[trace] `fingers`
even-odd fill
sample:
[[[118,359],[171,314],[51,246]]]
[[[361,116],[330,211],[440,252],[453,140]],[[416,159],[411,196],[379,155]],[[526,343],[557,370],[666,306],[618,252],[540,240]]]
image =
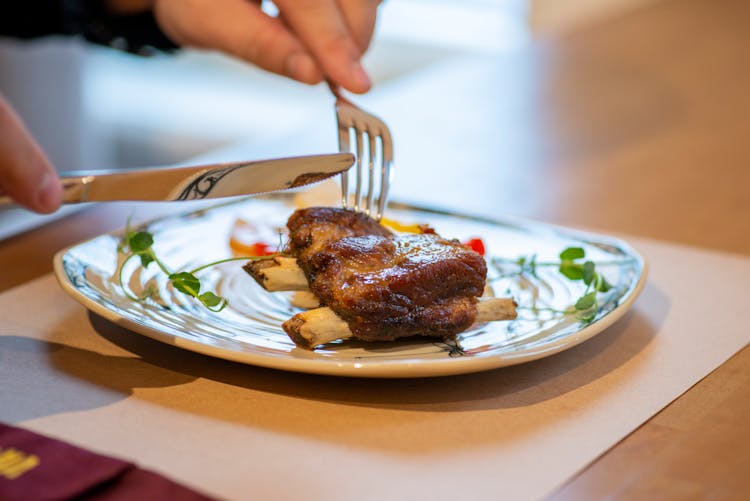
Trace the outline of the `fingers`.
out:
[[[371,86],[370,78],[360,64],[360,59],[369,44],[374,28],[378,2],[370,0],[276,0],[277,5],[286,22],[319,64],[323,73],[328,79],[352,92],[365,93]]]
[[[243,0],[157,0],[154,7],[156,18],[167,36],[180,45],[219,50],[243,59],[269,71],[311,84],[319,83],[325,78],[353,92],[365,93],[371,86],[370,79],[358,61],[368,46],[373,33],[379,0],[275,0],[280,17],[269,16],[261,10],[259,1]]]
[[[381,0],[337,0],[338,4],[355,42],[363,55],[368,49],[374,33],[376,23],[377,13]]]
[[[0,96],[0,189],[19,203],[32,210],[43,213],[53,212],[59,207],[62,199],[62,190],[56,172],[45,156],[11,108]]]
[[[245,0],[158,0],[155,5],[155,14],[160,25],[169,38],[181,45],[219,50],[250,62],[266,70],[309,84],[319,83],[323,77],[316,63],[299,39],[292,34],[282,21],[266,14],[260,9],[258,3]]]

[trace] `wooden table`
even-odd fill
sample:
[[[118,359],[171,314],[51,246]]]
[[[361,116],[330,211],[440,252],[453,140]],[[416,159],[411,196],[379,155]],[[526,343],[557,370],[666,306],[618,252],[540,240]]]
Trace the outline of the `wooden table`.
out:
[[[647,237],[746,255],[750,254],[750,117],[750,3],[743,0],[668,0],[558,40],[546,40],[525,52],[498,59],[491,71],[503,80],[494,94],[486,81],[469,90],[461,75],[448,76],[435,87],[435,91],[452,86],[458,90],[445,99],[444,110],[475,109],[477,113],[498,102],[514,104],[492,120],[489,134],[505,142],[474,140],[474,161],[496,164],[490,188],[483,189],[481,180],[463,185],[477,191],[469,205],[562,224]],[[741,498],[750,493],[750,429],[746,424],[750,409],[750,348],[746,348],[609,451],[551,497],[555,499],[612,498]],[[122,226],[130,211],[125,204],[89,208],[63,220],[0,243],[0,257],[4,270],[0,280],[0,292],[50,272],[52,255],[62,247]],[[439,120],[422,131],[443,148],[435,158],[461,152],[461,138],[440,128]],[[401,137],[410,137],[408,121],[403,122]]]

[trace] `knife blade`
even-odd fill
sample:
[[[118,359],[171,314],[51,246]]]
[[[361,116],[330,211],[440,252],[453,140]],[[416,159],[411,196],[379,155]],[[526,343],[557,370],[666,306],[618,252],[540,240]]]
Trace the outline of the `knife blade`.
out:
[[[299,187],[329,178],[350,168],[354,162],[354,155],[347,153],[328,154],[173,168],[156,168],[102,172],[92,171],[80,172],[60,178],[63,189],[63,203],[68,204],[99,201],[187,201],[264,193]],[[0,197],[0,204],[14,203],[7,197]]]

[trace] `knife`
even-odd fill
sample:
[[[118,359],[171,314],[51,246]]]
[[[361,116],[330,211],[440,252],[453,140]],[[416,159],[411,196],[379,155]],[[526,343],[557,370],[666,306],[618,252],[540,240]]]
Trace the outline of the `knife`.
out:
[[[156,168],[116,171],[82,171],[60,178],[63,189],[63,203],[70,204],[99,201],[185,201],[256,194],[295,188],[326,179],[349,169],[354,162],[354,155],[349,153],[329,154],[173,168]],[[16,203],[7,196],[0,196],[0,205]]]

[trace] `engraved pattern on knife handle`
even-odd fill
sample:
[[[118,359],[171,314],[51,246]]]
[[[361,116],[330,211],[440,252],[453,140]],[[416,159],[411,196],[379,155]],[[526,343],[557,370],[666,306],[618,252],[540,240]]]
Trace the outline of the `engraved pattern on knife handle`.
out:
[[[211,192],[219,181],[228,174],[244,166],[243,165],[227,167],[222,169],[214,169],[199,176],[188,184],[175,200],[198,200],[206,198]]]
[[[71,177],[64,177],[60,179],[63,192],[63,203],[82,203],[88,201],[91,184],[95,179],[96,177],[92,175],[87,176]]]

